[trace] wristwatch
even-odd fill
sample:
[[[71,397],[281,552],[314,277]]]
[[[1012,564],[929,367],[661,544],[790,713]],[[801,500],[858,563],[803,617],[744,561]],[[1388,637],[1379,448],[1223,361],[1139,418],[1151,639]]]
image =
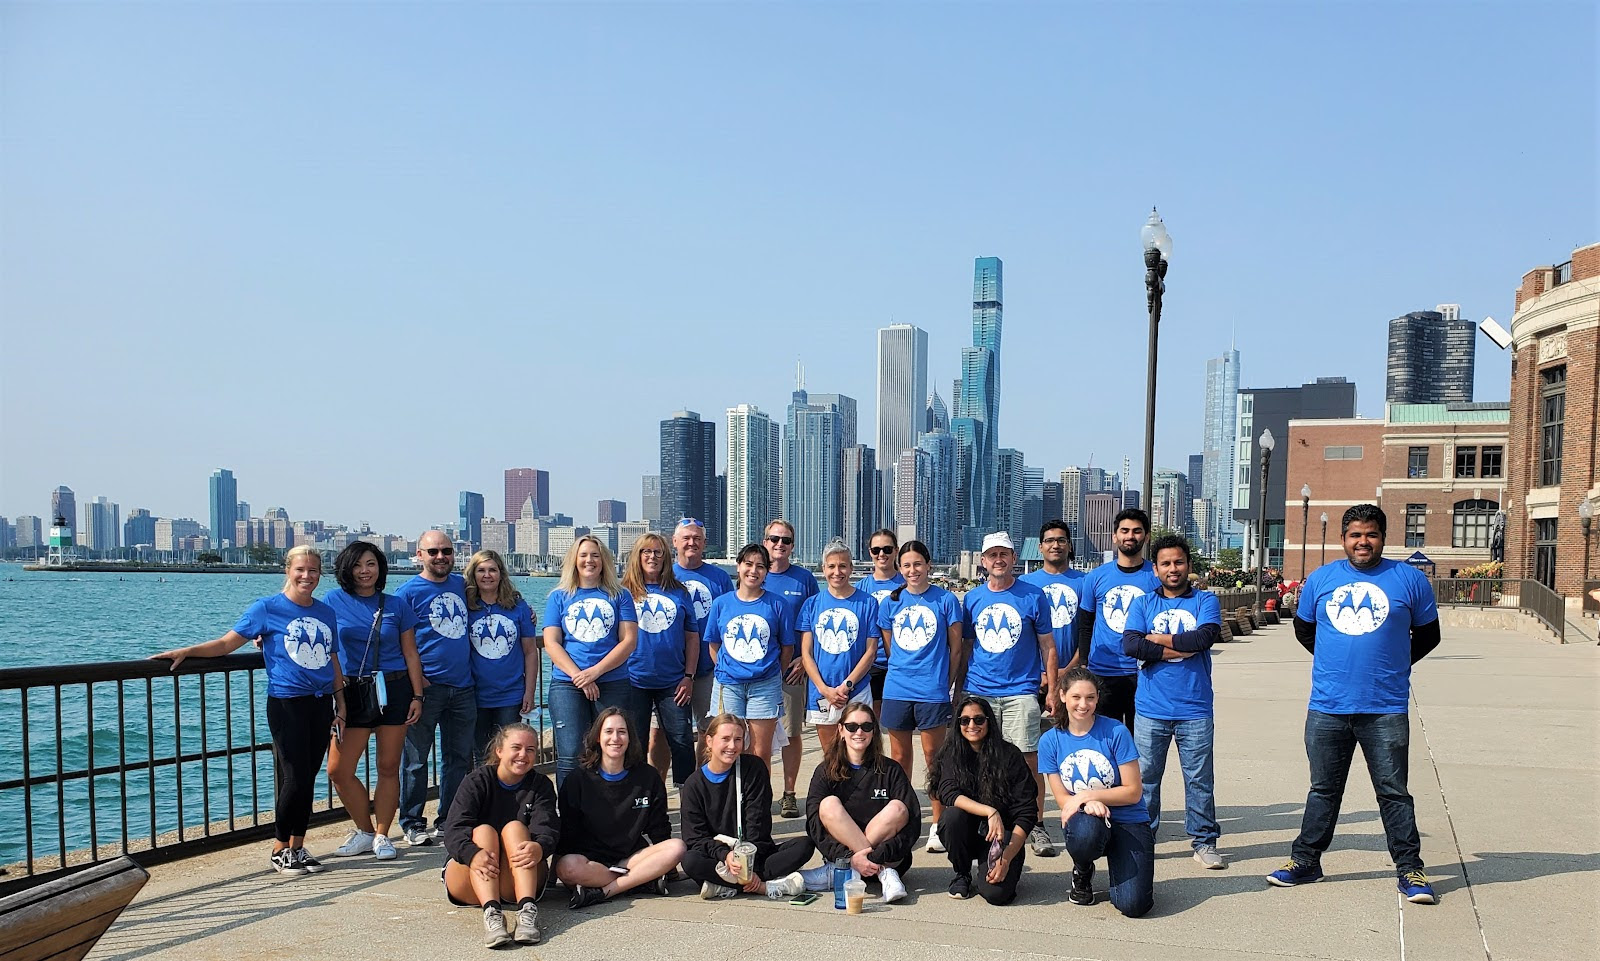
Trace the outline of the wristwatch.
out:
[[[843,683],[843,687],[848,692],[852,691],[856,683],[852,680],[847,678]]]

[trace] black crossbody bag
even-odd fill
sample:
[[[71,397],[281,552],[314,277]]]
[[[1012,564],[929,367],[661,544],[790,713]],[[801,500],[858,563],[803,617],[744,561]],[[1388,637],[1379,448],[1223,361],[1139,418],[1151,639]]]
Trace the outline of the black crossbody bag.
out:
[[[373,672],[362,676],[346,676],[344,689],[346,714],[348,726],[365,728],[374,726],[381,717],[384,708],[380,703],[375,678],[377,665],[374,661]],[[361,667],[365,669],[368,657],[381,638],[381,624],[387,595],[379,593],[379,604],[370,629],[366,648],[363,654]]]

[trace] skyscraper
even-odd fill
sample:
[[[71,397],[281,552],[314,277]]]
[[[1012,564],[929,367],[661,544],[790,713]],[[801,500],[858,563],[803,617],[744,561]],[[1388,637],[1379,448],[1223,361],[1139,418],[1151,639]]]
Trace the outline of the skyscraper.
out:
[[[887,473],[882,490],[885,516],[895,516],[892,506],[894,472],[900,452],[913,447],[923,419],[927,394],[927,332],[913,325],[897,324],[879,330],[877,351],[878,371],[876,391],[877,413],[876,452],[878,462]]]
[[[128,547],[149,546],[154,544],[155,530],[155,518],[147,508],[133,508],[123,524],[123,546]]]
[[[932,520],[933,499],[930,495],[933,482],[932,456],[927,449],[917,447],[902,452],[897,459],[895,469],[896,503],[895,526],[900,543],[915,539],[926,543],[932,536]]]
[[[599,524],[606,524],[619,525],[627,521],[626,503],[620,500],[612,499],[600,499],[597,505],[597,520]]]
[[[115,552],[120,545],[121,526],[119,505],[111,502],[103,495],[84,505],[84,525],[82,529],[85,536],[84,545],[90,550],[105,553]]]
[[[1059,481],[1042,481],[1041,526],[1046,521],[1058,519],[1063,519],[1063,484]]]
[[[77,506],[74,491],[70,488],[64,485],[55,489],[51,494],[51,517],[47,519],[46,528],[56,525],[58,518],[61,523],[70,528],[77,524]]]
[[[655,514],[645,513],[644,520],[657,522],[662,531],[671,531],[680,519],[687,517],[699,519],[707,525],[705,533],[708,544],[720,538],[726,519],[720,516],[715,506],[716,449],[715,422],[701,419],[697,412],[685,410],[675,412],[660,422],[659,473],[659,507]]]
[[[44,546],[44,533],[48,529],[41,518],[35,515],[18,515],[13,522],[15,541],[15,546],[20,550],[30,550],[36,552]]]
[[[956,440],[947,430],[934,430],[922,435],[917,446],[929,454],[927,465],[929,483],[926,492],[919,491],[918,496],[927,501],[927,529],[922,532],[922,537],[932,553],[934,561],[942,563],[954,561],[957,551],[956,539],[958,532],[954,487],[956,468]]]
[[[1207,361],[1202,448],[1202,467],[1198,482],[1199,496],[1212,502],[1211,524],[1201,537],[1215,551],[1235,544],[1241,529],[1233,520],[1233,507],[1236,418],[1240,369],[1240,352],[1230,346],[1229,351]]]
[[[485,548],[482,525],[485,517],[485,502],[482,493],[462,490],[458,496],[458,509],[460,537],[468,543],[474,551]]]
[[[504,493],[505,521],[514,522],[520,518],[520,512],[526,500],[532,496],[537,516],[550,516],[549,485],[549,475],[547,471],[528,468],[514,468],[504,470]]]
[[[922,429],[929,432],[938,430],[949,431],[950,427],[950,418],[948,409],[936,389],[930,393],[925,415],[925,422]]]
[[[996,499],[996,511],[995,530],[1006,530],[1019,550],[1022,543],[1021,523],[1023,511],[1025,459],[1022,452],[1011,447],[997,450],[995,495]]]
[[[795,527],[794,561],[805,566],[820,564],[822,551],[828,542],[842,532],[840,495],[842,418],[836,406],[812,403],[805,389],[796,389],[788,409],[783,496],[783,517]]]
[[[975,260],[972,311],[973,345],[962,349],[959,400],[952,414],[952,432],[964,450],[957,455],[960,466],[957,479],[958,515],[963,526],[961,549],[977,549],[985,532],[998,529],[996,491],[998,466],[997,452],[1003,301],[1003,264],[998,257],[980,257]]]
[[[867,558],[871,535],[880,525],[881,511],[880,480],[874,448],[863,445],[855,445],[841,450],[841,514],[842,538],[857,560]]]
[[[768,522],[779,515],[781,496],[780,452],[781,448],[780,426],[753,404],[742,404],[727,409],[727,541],[730,552],[746,544],[759,541]]]
[[[662,505],[661,490],[661,474],[641,476],[641,510],[644,517],[647,521],[654,520],[658,527],[662,527],[661,519],[664,513]],[[675,523],[678,518],[671,518],[670,522]]]
[[[858,434],[858,401],[851,396],[837,393],[823,393],[809,392],[809,404],[821,407],[833,407],[838,411],[841,421],[840,439],[842,447],[856,446],[860,441]]]
[[[211,474],[209,484],[211,540],[212,547],[217,550],[231,546],[235,535],[238,501],[236,480],[231,470],[219,468]]]
[[[1472,402],[1475,355],[1475,325],[1469,320],[1461,320],[1459,304],[1442,304],[1432,311],[1415,311],[1391,320],[1389,324],[1386,402],[1390,404]]]

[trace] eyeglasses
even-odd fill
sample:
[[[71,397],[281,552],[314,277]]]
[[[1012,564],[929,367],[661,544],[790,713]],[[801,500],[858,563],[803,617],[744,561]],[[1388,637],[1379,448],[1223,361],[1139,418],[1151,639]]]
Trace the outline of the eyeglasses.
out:
[[[871,554],[876,556],[889,555],[893,554],[896,549],[894,546],[874,546],[869,548]]]
[[[640,557],[647,557],[654,556],[656,557],[663,556],[665,552],[663,550],[655,548],[644,548],[639,550]]]
[[[794,538],[790,536],[774,535],[768,535],[765,540],[769,543],[788,546],[794,544]]]
[[[981,714],[973,716],[960,716],[959,723],[961,727],[982,727],[987,725],[988,721],[987,717]]]
[[[847,733],[853,733],[862,732],[869,733],[873,733],[876,729],[876,723],[869,721],[867,722],[843,722],[841,725]]]
[[[450,556],[454,555],[455,551],[453,547],[445,547],[443,548],[427,548],[422,551],[431,557],[443,555],[444,556]]]
[[[1068,539],[1065,537],[1050,537],[1042,539],[1041,543],[1047,545],[1064,544],[1068,543]]]
[[[677,525],[679,527],[692,527],[705,528],[704,522],[698,519],[690,517],[685,517],[680,519]]]

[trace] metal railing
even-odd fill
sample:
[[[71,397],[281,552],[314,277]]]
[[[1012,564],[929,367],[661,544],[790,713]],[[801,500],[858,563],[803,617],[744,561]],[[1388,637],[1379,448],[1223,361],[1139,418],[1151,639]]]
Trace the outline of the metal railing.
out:
[[[1532,615],[1564,641],[1565,637],[1565,599],[1535,579],[1477,578],[1434,578],[1432,582],[1436,603],[1441,605],[1488,607],[1522,610]]]
[[[134,852],[145,866],[272,834],[274,786],[270,736],[264,721],[266,686],[263,655],[255,651],[216,658],[188,658],[174,672],[167,661],[142,660],[0,669],[0,716],[20,719],[13,730],[0,730],[0,821],[22,849],[20,858],[1,857],[0,895],[93,863]],[[331,822],[346,816],[324,769],[320,774],[312,824]],[[544,744],[546,724],[544,676],[540,672],[533,721]],[[361,779],[372,789],[375,747],[366,752]],[[440,751],[434,750],[429,775],[430,797],[436,797]]]

